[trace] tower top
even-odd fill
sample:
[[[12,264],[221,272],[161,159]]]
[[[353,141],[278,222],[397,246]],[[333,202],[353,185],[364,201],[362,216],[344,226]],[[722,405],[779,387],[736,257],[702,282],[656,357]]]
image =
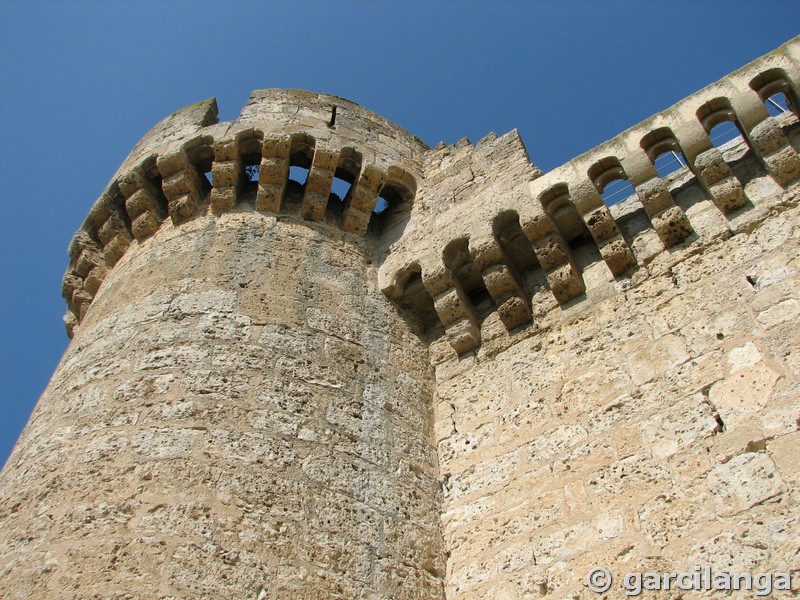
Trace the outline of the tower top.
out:
[[[144,243],[168,218],[175,227],[207,210],[217,214],[245,205],[263,212],[299,217],[310,223],[325,223],[362,238],[377,221],[408,213],[423,170],[423,158],[429,148],[422,140],[377,114],[343,98],[300,90],[265,89],[252,92],[238,119],[220,123],[215,98],[193,104],[170,115],[151,129],[133,149],[95,204],[69,246],[70,263],[61,289],[69,308],[65,320],[70,336],[85,314],[108,271],[120,260],[131,243]],[[343,180],[349,189],[341,196],[331,193],[334,177]],[[302,170],[295,181],[292,166]]]

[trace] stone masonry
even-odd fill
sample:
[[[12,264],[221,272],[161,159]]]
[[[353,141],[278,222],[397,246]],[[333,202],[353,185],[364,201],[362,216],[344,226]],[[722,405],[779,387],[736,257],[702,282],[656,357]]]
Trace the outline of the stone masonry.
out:
[[[787,44],[546,175],[533,165],[517,132],[432,149],[403,129],[345,99],[302,91],[258,90],[235,121],[219,123],[214,99],[185,108],[156,125],[134,149],[92,208],[69,248],[70,261],[63,284],[70,345],[0,476],[0,598],[476,599],[601,598],[583,584],[591,567],[605,566],[617,577],[633,571],[682,572],[706,564],[716,572],[791,572],[800,589],[800,38]],[[609,206],[603,196],[617,179],[630,183],[629,198]],[[741,137],[715,146],[711,131],[722,122],[734,125]],[[645,598],[704,598],[711,592],[646,592]],[[667,152],[680,159],[680,169],[660,175],[655,164]],[[780,96],[789,109],[772,117],[767,107]],[[604,598],[626,597],[618,580]]]

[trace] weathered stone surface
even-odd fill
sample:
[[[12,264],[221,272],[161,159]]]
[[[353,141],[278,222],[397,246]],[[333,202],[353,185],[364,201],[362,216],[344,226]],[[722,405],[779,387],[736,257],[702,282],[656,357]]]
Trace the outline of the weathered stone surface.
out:
[[[796,568],[800,449],[800,221],[796,117],[765,121],[759,103],[770,89],[794,90],[798,39],[546,175],[533,166],[517,132],[431,148],[390,122],[344,99],[301,91],[255,91],[238,120],[215,126],[216,105],[208,101],[170,117],[148,134],[98,200],[71,245],[62,292],[68,303],[66,326],[74,338],[0,477],[0,595],[4,598],[499,598],[594,598],[583,582],[589,570],[682,572],[706,564],[718,571],[778,572]],[[712,147],[707,124],[736,115],[749,136],[719,149]],[[610,178],[629,178],[638,193],[608,208],[599,195]],[[681,150],[688,166],[662,179],[652,165],[660,152]],[[353,184],[343,199],[329,193],[334,176]],[[291,165],[311,169],[306,183],[287,180]]]
[[[363,244],[341,244],[294,221],[278,223],[255,211],[221,219],[210,215],[176,227],[162,227],[147,246],[128,253],[106,279],[28,429],[3,473],[1,596],[8,598],[68,589],[87,595],[130,591],[140,597],[162,597],[167,581],[171,597],[257,597],[262,587],[275,599],[294,594],[358,597],[390,597],[414,581],[414,597],[441,596],[444,566],[438,522],[437,459],[429,440],[431,383],[425,348],[396,315],[365,266]],[[315,289],[294,306],[284,292]],[[33,517],[42,514],[50,524],[33,535]],[[166,277],[172,278],[167,299],[161,296]],[[270,297],[257,282],[269,282]],[[277,246],[285,258],[274,262]]]

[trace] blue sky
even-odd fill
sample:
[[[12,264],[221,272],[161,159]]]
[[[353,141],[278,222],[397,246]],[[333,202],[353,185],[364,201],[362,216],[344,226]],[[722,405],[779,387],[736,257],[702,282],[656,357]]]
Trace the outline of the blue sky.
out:
[[[519,128],[534,163],[549,171],[799,34],[800,1],[754,1],[588,2],[366,2],[167,2],[16,2],[0,0],[0,202],[0,274],[5,287],[0,297],[0,463],[4,462],[67,345],[61,318],[66,307],[59,293],[69,239],[130,149],[153,124],[181,107],[215,95],[222,120],[235,118],[252,89],[275,87],[307,89],[346,97],[396,122],[432,145]]]

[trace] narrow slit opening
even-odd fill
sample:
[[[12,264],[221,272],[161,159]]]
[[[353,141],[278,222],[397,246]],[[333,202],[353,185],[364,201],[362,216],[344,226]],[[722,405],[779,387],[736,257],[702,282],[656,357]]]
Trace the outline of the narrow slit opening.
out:
[[[289,181],[294,182],[304,188],[308,178],[309,168],[303,167],[296,165],[291,165],[289,171]]]
[[[601,196],[606,206],[611,206],[620,202],[634,194],[635,190],[628,179],[618,178],[607,183],[603,188]]]
[[[768,97],[765,101],[765,106],[772,117],[779,116],[790,110],[789,101],[787,95],[783,92],[777,92]]]
[[[243,155],[242,160],[244,173],[243,182],[243,194],[255,194],[257,190],[259,178],[261,155],[253,153]]]
[[[730,145],[739,141],[742,136],[741,132],[735,122],[726,120],[718,123],[709,131],[709,136],[713,145],[719,149]]]
[[[657,156],[653,163],[659,176],[663,179],[667,179],[673,174],[687,166],[687,162],[685,157],[681,151],[675,150],[667,150]]]
[[[349,196],[352,184],[337,176],[335,176],[332,181],[331,190],[331,199],[335,200],[341,203],[345,201]]]

